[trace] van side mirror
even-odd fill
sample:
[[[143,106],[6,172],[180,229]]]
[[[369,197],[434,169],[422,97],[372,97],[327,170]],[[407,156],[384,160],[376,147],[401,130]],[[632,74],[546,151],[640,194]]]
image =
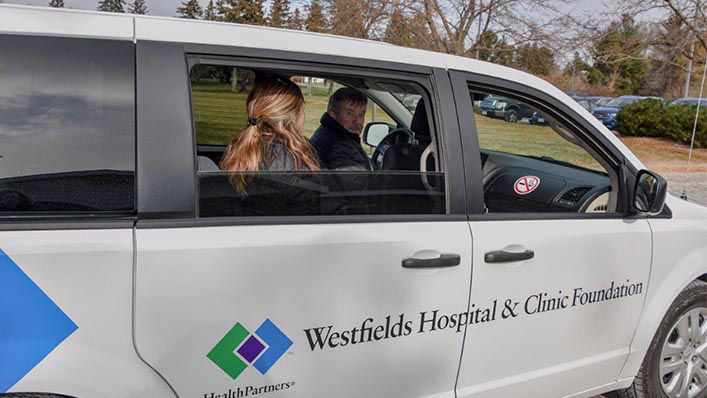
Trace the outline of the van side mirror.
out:
[[[371,122],[366,125],[363,134],[363,141],[368,145],[372,147],[376,147],[382,140],[386,136],[396,127],[392,125],[384,122]]]
[[[656,215],[662,212],[667,192],[667,183],[664,178],[648,170],[641,170],[638,174],[632,202],[634,213],[643,213],[649,215]]]

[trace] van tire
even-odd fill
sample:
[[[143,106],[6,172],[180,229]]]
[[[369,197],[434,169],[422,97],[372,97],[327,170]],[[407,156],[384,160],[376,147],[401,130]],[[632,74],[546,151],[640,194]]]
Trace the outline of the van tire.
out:
[[[669,396],[663,391],[658,372],[661,353],[663,345],[676,322],[690,310],[699,307],[707,307],[707,283],[700,280],[695,280],[686,287],[682,291],[672,303],[664,317],[650,345],[643,362],[631,386],[623,390],[618,390],[612,395],[621,398],[651,398],[658,397],[665,398]],[[706,387],[699,396],[703,396],[707,389]]]

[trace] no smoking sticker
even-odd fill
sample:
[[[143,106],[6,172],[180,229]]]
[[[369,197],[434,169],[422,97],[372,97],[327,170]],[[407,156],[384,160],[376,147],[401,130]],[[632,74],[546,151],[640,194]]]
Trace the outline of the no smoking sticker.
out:
[[[514,184],[514,191],[520,195],[524,195],[528,194],[536,189],[540,184],[540,179],[535,176],[523,176],[516,180]]]

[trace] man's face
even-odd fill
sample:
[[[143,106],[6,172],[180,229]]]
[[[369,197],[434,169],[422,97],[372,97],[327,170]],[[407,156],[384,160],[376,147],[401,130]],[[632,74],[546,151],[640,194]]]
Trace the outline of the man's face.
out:
[[[345,129],[354,134],[361,134],[365,120],[366,108],[367,108],[366,104],[357,105],[344,101],[339,106],[338,112],[330,111],[329,115],[342,125]]]

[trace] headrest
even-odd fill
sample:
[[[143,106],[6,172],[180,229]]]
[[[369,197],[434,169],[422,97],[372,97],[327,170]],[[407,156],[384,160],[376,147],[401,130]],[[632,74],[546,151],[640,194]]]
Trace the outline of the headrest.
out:
[[[426,110],[425,106],[424,99],[420,99],[417,104],[415,109],[411,123],[410,128],[415,134],[415,136],[418,140],[430,142],[431,138],[431,134]]]

